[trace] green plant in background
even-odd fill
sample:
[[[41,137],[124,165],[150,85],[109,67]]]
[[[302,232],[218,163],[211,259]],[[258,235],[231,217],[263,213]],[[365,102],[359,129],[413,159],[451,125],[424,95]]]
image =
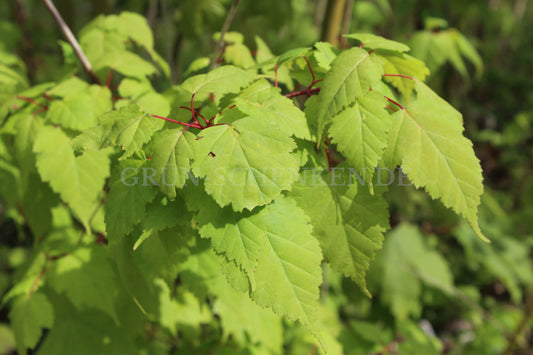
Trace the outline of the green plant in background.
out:
[[[533,281],[528,250],[532,237],[516,238],[517,227],[504,211],[512,201],[483,190],[481,170],[470,141],[463,136],[463,116],[424,83],[431,71],[405,44],[367,33],[354,33],[344,37],[355,46],[341,50],[321,41],[305,47],[294,46],[277,57],[260,37],[224,31],[211,37],[223,46],[213,58],[199,53],[183,73],[189,77],[178,85],[169,85],[175,66],[158,54],[148,21],[136,14],[124,11],[118,15],[99,16],[80,31],[79,40],[91,66],[78,65],[79,52],[62,42],[65,66],[55,81],[29,86],[20,60],[15,56],[0,66],[2,75],[0,169],[2,209],[13,230],[0,249],[3,261],[0,288],[11,325],[0,327],[0,345],[24,353],[31,348],[42,354],[191,353],[387,353],[497,353],[523,346],[530,314],[506,307],[480,289],[497,278],[513,304],[519,304]],[[458,31],[430,29],[413,36],[413,47],[426,40],[429,55],[413,52],[428,61],[434,75],[446,59],[466,78],[466,69],[459,52],[479,66],[477,53]],[[222,12],[219,2],[186,2],[177,11],[188,15],[196,5],[206,10],[191,18],[191,34],[200,35]],[[292,1],[289,8],[303,11],[303,1]],[[447,326],[457,319],[472,327]],[[493,243],[485,243],[479,224]],[[86,70],[91,81],[84,81],[80,69]],[[251,11],[255,5],[245,4],[242,11]],[[529,127],[523,118],[516,124]],[[6,52],[15,44],[5,43]]]

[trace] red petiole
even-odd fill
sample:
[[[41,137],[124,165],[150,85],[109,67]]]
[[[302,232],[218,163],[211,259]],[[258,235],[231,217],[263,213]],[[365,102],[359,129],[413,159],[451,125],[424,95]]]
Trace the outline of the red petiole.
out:
[[[111,83],[114,70],[111,68],[109,72],[106,84],[107,89],[108,88],[110,88]]]
[[[275,87],[278,87],[278,63],[276,63],[274,68],[275,74]]]
[[[199,129],[206,128],[198,124],[191,124],[175,120],[166,117],[155,115],[151,115],[151,117],[153,117],[165,120],[171,122],[176,123],[182,125],[186,127],[198,128]]]
[[[190,105],[192,116],[193,119],[198,126],[201,126],[199,122],[196,117],[194,107],[194,101],[195,93],[193,93],[191,97],[191,103]],[[205,118],[204,119],[205,121]],[[206,122],[207,124],[207,121]]]
[[[326,152],[328,163],[329,170],[331,173],[332,168],[332,164],[331,160],[330,153],[328,145],[327,138],[324,142],[324,143],[326,147]]]
[[[411,77],[406,75],[398,74],[385,74],[382,76],[387,77],[398,77],[407,79],[411,80],[415,80]]]
[[[397,112],[397,110],[392,107],[388,105],[386,105],[387,108],[395,112]]]
[[[22,96],[16,95],[18,96],[14,96],[18,99],[23,100],[27,102],[47,109],[47,106],[33,99],[28,97]]]
[[[400,104],[394,100],[389,98],[390,97],[385,96],[385,97],[388,101],[392,103],[402,110],[406,111],[405,110],[405,108]]]
[[[204,116],[197,111],[193,112],[198,116],[199,116],[207,123],[209,122]],[[180,106],[179,108],[187,110],[192,112],[191,108],[184,106]]]
[[[290,94],[286,94],[285,97],[290,98],[296,97],[297,96],[304,95],[311,96],[312,94],[320,91],[320,88],[309,89],[309,88],[307,89],[298,91],[289,93]]]
[[[324,79],[321,79],[317,80],[311,65],[309,61],[305,55],[303,55],[304,60],[305,60],[308,67],[311,75],[312,77],[312,81],[310,85],[307,89],[298,91],[294,91],[298,88],[299,84],[298,85],[293,92],[290,93],[285,95],[285,97],[290,98],[291,98],[302,95],[306,95],[309,97],[315,93],[319,92],[321,88],[313,88],[317,83],[323,80]]]

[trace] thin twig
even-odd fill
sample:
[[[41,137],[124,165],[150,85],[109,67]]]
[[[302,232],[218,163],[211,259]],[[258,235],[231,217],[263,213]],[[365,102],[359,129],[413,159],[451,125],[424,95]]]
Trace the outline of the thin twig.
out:
[[[32,295],[35,291],[38,285],[46,271],[46,267],[43,267],[32,284],[28,293],[30,295]]]
[[[151,117],[152,117],[168,121],[170,122],[179,124],[187,127],[198,128],[200,129],[203,128],[201,125],[197,124],[191,124],[175,120],[161,116],[155,115],[151,115]]]
[[[290,94],[283,95],[288,98],[292,98],[297,96],[304,95],[310,96],[315,93],[317,93],[319,92],[321,88],[315,88],[311,89],[307,89],[289,93]]]
[[[517,344],[519,339],[526,330],[533,316],[533,293],[529,292],[526,296],[526,304],[524,312],[521,321],[511,335],[508,341],[507,346],[504,352],[505,355],[511,355]]]
[[[51,0],[42,0],[52,15],[70,44],[85,70],[88,74],[93,82],[97,84],[101,84],[99,79],[94,72],[90,63],[70,29],[64,21],[57,9]]]
[[[234,0],[227,15],[221,31],[219,40],[217,44],[216,53],[212,62],[211,61],[210,70],[214,69],[217,66],[224,47],[224,37],[226,33],[229,29],[232,23],[238,6],[241,0]]]

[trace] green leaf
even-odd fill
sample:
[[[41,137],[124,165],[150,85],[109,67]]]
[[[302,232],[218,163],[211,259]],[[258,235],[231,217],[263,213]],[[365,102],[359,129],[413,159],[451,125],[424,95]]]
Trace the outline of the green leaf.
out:
[[[409,177],[416,187],[424,187],[431,197],[440,199],[446,207],[452,208],[456,213],[465,217],[480,239],[488,241],[483,235],[478,225],[477,210],[483,190],[481,170],[479,161],[475,155],[471,141],[463,136],[463,124],[461,114],[424,84],[416,80],[415,87],[417,94],[417,99],[409,103],[404,110],[399,110],[392,115],[393,125],[389,135],[388,154],[388,160],[394,162],[401,161],[403,170]]]
[[[23,210],[25,218],[29,227],[31,228],[33,235],[40,238],[46,235],[49,240],[49,234],[51,227],[52,217],[51,210],[58,202],[57,194],[56,196],[47,184],[42,182],[38,174],[35,172],[28,176],[27,186],[24,190],[24,194],[20,203]]]
[[[250,116],[257,116],[276,123],[280,128],[289,135],[304,139],[310,139],[310,134],[304,113],[294,105],[293,101],[280,94],[281,90],[272,86],[269,82],[263,79],[255,82],[247,88],[242,91],[233,101],[238,109],[242,112]]]
[[[175,129],[170,129],[159,132],[154,136],[150,144],[151,146],[152,156],[149,165],[152,169],[155,169],[155,180],[159,185],[161,191],[173,200],[176,196],[176,188],[182,188],[185,184],[189,176],[191,168],[191,161],[195,156],[193,147],[195,143],[196,136],[192,133],[179,128]]]
[[[140,31],[134,30],[129,33],[123,33],[130,30],[126,27],[132,27],[136,24],[121,23],[119,17],[115,16],[99,17],[83,30],[80,36],[80,44],[84,50],[95,71],[107,68],[115,70],[128,77],[140,78],[141,79],[156,73],[156,69],[153,65],[127,49],[126,43],[129,39],[130,34],[139,40],[146,41],[146,34],[142,34],[142,27]],[[152,48],[146,48],[154,58],[158,58]]]
[[[291,61],[304,55],[312,49],[308,47],[304,47],[306,48],[295,48],[288,51],[282,54],[278,57],[277,62],[278,66],[279,66],[284,63],[287,62]]]
[[[330,176],[319,176],[317,171],[311,170],[304,171],[300,182],[295,185],[290,195],[306,213],[311,219],[314,229],[313,233],[319,241],[325,257],[332,267],[354,281],[366,295],[371,296],[366,287],[365,275],[376,253],[381,247],[383,240],[383,231],[388,228],[388,212],[387,205],[381,196],[376,193],[373,197],[364,186],[360,186],[355,176],[350,175],[342,167],[337,170],[333,170]]]
[[[128,294],[137,306],[140,311],[146,316],[156,316],[158,313],[158,294],[152,279],[146,279],[145,275],[138,264],[136,259],[137,253],[134,249],[133,238],[109,239],[109,244],[110,252],[113,256],[113,260],[116,267],[122,283]],[[145,243],[138,248],[143,248]],[[158,256],[157,260],[161,259]]]
[[[411,54],[415,57],[423,61],[428,67],[432,71],[433,71],[442,65],[446,61],[447,51],[454,49],[446,48],[443,50],[437,45],[435,44],[434,35],[433,33],[425,31],[421,31],[414,34],[410,42],[412,49]]]
[[[264,74],[268,75],[272,78],[276,77],[275,76],[275,64],[277,59],[272,53],[267,45],[259,36],[255,36],[254,38],[257,48],[255,58],[258,64],[255,66],[248,69],[260,68]],[[294,86],[292,78],[291,79],[289,68],[286,66],[279,66],[278,64],[277,77],[279,83],[285,84],[288,90],[293,90]]]
[[[402,342],[398,346],[398,353],[403,354],[413,354],[438,355],[443,353],[443,345],[441,341],[437,336],[426,331],[418,324],[409,320],[399,322],[397,331],[401,333],[404,337]]]
[[[257,49],[255,56],[258,65],[260,65],[265,62],[275,57],[274,56],[270,49],[263,39],[259,36],[255,36],[254,39]],[[268,66],[273,68],[273,66],[274,62],[270,61],[271,65]]]
[[[205,189],[217,202],[221,206],[225,206],[231,203],[234,211],[240,211],[269,203],[284,190],[290,189],[291,183],[297,179],[298,163],[296,158],[291,152],[296,146],[293,140],[281,131],[276,123],[265,119],[261,117],[249,116],[234,122],[230,125],[224,124],[202,130],[199,134],[199,140],[195,142],[196,159],[193,163],[193,172],[200,178],[206,177]]]
[[[154,75],[157,71],[154,65],[143,59],[137,55],[127,51],[119,52],[112,51],[104,56],[98,63],[100,68],[107,67],[115,70],[127,77],[143,79],[149,76]]]
[[[116,296],[116,288],[117,276],[108,257],[106,248],[94,244],[90,247],[80,247],[73,252],[65,256],[58,259],[53,265],[48,275],[51,285],[57,293],[64,293],[75,306],[79,310],[86,308],[91,308],[100,310],[111,316],[115,321],[118,324],[114,303]]]
[[[256,281],[254,276],[254,272],[260,252],[266,248],[267,226],[265,215],[268,212],[264,209],[258,212],[251,212],[235,213],[232,209],[228,207],[221,209],[214,202],[210,202],[205,200],[198,216],[198,221],[201,226],[199,232],[202,237],[211,239],[214,250],[218,253],[224,254],[228,260],[233,261],[245,272],[249,280],[252,290],[256,290]]]
[[[125,78],[127,79],[122,80],[118,88],[119,94],[122,97],[129,97],[142,108],[142,110],[148,113],[163,116],[167,116],[170,112],[170,105],[163,95],[156,93],[148,80],[139,81],[141,80]]]
[[[190,255],[190,249],[196,242],[196,234],[191,225],[192,216],[189,215],[188,223],[182,223],[174,227],[155,232],[151,232],[151,237],[144,240],[134,251],[135,262],[143,275],[144,279],[150,282],[156,278],[161,278],[165,280],[169,286],[174,285],[179,266]],[[140,228],[136,228],[133,237],[140,234]],[[181,222],[183,216],[175,218]]]
[[[321,87],[320,93],[318,96],[318,109],[314,117],[317,124],[317,142],[321,142],[323,129],[329,120],[358,98],[366,95],[369,89],[379,82],[383,73],[382,68],[367,51],[359,48],[352,48],[341,53],[331,64],[331,69],[326,75]]]
[[[40,131],[44,126],[42,118],[36,115],[24,114],[18,115],[11,118],[11,121],[15,120],[14,125],[15,129],[14,156],[18,166],[20,167],[21,173],[22,186],[26,187],[29,176],[34,170],[35,163],[35,159],[33,151],[33,144]]]
[[[456,44],[458,48],[460,53],[469,60],[475,67],[476,71],[476,75],[479,79],[483,71],[483,61],[481,57],[477,51],[472,43],[468,41],[466,37],[458,31],[452,30],[455,35]]]
[[[147,206],[145,215],[142,221],[145,229],[156,231],[160,231],[169,228],[174,227],[181,224],[185,224],[189,223],[192,217],[186,206],[185,201],[181,197],[169,202],[166,197],[155,200]]]
[[[424,241],[425,237],[421,234],[417,227],[406,224],[402,224],[388,234],[385,241],[382,259],[382,291],[383,301],[390,306],[393,314],[397,320],[404,320],[411,314],[418,316],[421,310],[420,299],[422,288],[422,282],[437,287],[442,290],[453,292],[453,281],[451,272],[445,259],[437,252],[426,246]]]
[[[5,325],[0,325],[0,353],[9,354],[7,353],[13,352],[16,347],[16,343],[14,334],[12,330],[9,326]]]
[[[387,74],[404,75],[424,81],[427,75],[429,75],[429,70],[422,61],[404,53],[382,52],[375,54],[384,61],[384,72]],[[383,79],[397,88],[407,101],[408,101],[415,85],[414,81],[407,78],[387,76]]]
[[[461,55],[463,55],[473,63],[476,69],[476,74],[479,76],[482,70],[482,61],[479,55],[475,49],[461,33],[455,29],[448,29],[448,30],[436,32],[422,31],[416,33],[411,40],[413,50],[412,55],[424,61],[431,70],[433,71],[442,65],[447,61],[451,63],[464,79],[468,79],[468,74],[465,63]]]
[[[132,39],[138,44],[148,49],[153,49],[153,37],[152,32],[149,26],[145,17],[139,14],[132,12],[127,12],[125,11],[120,13],[119,18],[119,24],[118,29],[121,34]]]
[[[211,59],[207,57],[201,57],[192,61],[191,63],[183,75],[187,76],[191,74],[208,68],[211,62]]]
[[[81,94],[81,93],[89,88],[89,84],[77,77],[73,76],[61,82],[49,90],[46,91],[47,95],[54,97],[58,97],[63,98],[69,96]]]
[[[213,305],[213,311],[221,318],[222,328],[224,338],[231,337],[242,346],[247,344],[250,338],[252,343],[259,343],[267,348],[274,354],[281,354],[283,342],[283,330],[281,318],[275,314],[270,309],[261,307],[251,301],[247,294],[235,290],[221,277],[211,283],[211,287],[217,295],[217,297]]]
[[[54,306],[56,310],[56,315],[53,327],[48,334],[39,350],[39,354],[46,355],[68,354],[85,355],[92,355],[97,354],[104,355],[127,354],[133,354],[139,351],[138,346],[134,344],[131,339],[132,335],[127,333],[124,328],[129,324],[124,324],[120,327],[115,324],[110,317],[101,312],[93,310],[84,310],[80,311],[73,307],[67,299],[60,298],[54,301]]]
[[[208,73],[195,76],[189,78],[180,86],[194,94],[208,94],[212,92],[216,95],[222,95],[228,93],[234,93],[239,91],[243,87],[250,83],[254,79],[254,75],[242,69],[232,66],[226,65],[215,69]]]
[[[318,50],[313,52],[313,54],[319,66],[325,70],[329,70],[332,61],[342,52],[329,43],[325,42],[318,42],[313,46]]]
[[[384,37],[374,35],[369,33],[352,33],[354,34],[343,35],[343,37],[348,38],[356,39],[361,43],[363,48],[372,49],[381,49],[400,52],[405,52],[411,50],[408,46],[402,43],[383,38]]]
[[[371,183],[375,168],[381,159],[387,143],[387,133],[391,126],[390,116],[385,109],[386,102],[383,96],[375,92],[370,92],[365,96],[360,98],[353,104],[334,117],[327,134],[332,138],[332,142],[337,144],[337,148],[347,159],[348,164],[355,168],[360,176],[364,177],[365,182]]]
[[[241,68],[246,69],[255,66],[255,61],[251,54],[250,49],[245,45],[241,43],[237,43],[235,44],[230,44],[226,46],[223,55],[226,62],[234,65]],[[250,72],[255,73],[255,69],[251,69]]]
[[[143,145],[148,142],[155,131],[159,129],[162,125],[160,121],[141,111],[137,105],[130,105],[119,110],[111,112],[100,119],[102,128],[107,134],[104,141],[104,146],[114,145],[118,145],[125,151],[121,158],[122,159],[129,157],[134,153],[142,149]]]
[[[86,90],[67,95],[63,100],[56,99],[52,101],[45,117],[52,122],[60,125],[65,128],[81,131],[96,125],[98,116],[112,109],[111,98],[111,93],[108,88],[95,85],[92,85]]]
[[[159,304],[160,302],[159,316],[160,322],[162,326],[169,330],[172,335],[177,336],[179,330],[185,333],[192,333],[191,337],[196,338],[201,335],[200,330],[202,323],[208,323],[211,319],[211,315],[207,307],[203,306],[200,302],[190,291],[180,290],[176,298],[173,298],[167,284],[161,279],[156,279],[154,282],[159,290]]]
[[[280,198],[263,209],[267,226],[266,247],[260,253],[254,275],[257,282],[256,290],[252,292],[251,296],[259,305],[271,307],[276,313],[299,321],[310,330],[315,329],[316,313],[319,296],[319,287],[322,281],[322,275],[321,264],[322,256],[318,241],[311,235],[312,229],[309,219],[302,210],[296,205],[295,201],[288,198]]]
[[[144,144],[148,142],[153,134],[164,124],[161,121],[145,113],[136,105],[131,105],[107,113],[100,118],[100,125],[89,130],[83,134],[76,138],[76,144],[86,148],[86,147],[98,150],[111,146],[119,146],[124,152],[120,159],[124,159],[129,157],[142,149]]]
[[[508,236],[497,230],[501,226],[500,219],[485,220],[483,224],[487,229],[488,235],[494,243],[490,245],[480,241],[466,223],[462,223],[454,230],[454,234],[459,242],[465,250],[465,256],[471,270],[481,271],[485,274],[493,276],[499,280],[504,284],[510,295],[513,302],[519,303],[523,295],[523,287],[520,285],[529,285],[533,284],[533,272],[529,266],[530,261],[528,252],[523,246],[522,241],[515,239],[515,236]],[[497,228],[491,231],[487,228],[492,225]]]
[[[15,336],[17,347],[19,354],[26,354],[27,348],[34,348],[40,339],[43,328],[51,328],[54,323],[54,310],[52,305],[44,294],[37,292],[35,293],[17,298],[12,307],[9,315]]]
[[[144,167],[144,162],[135,160],[125,160],[120,162],[113,174],[114,175],[107,198],[105,219],[107,232],[110,239],[117,240],[124,237],[132,231],[134,225],[138,224],[145,212],[146,204],[154,200],[155,194],[155,189],[151,184],[153,180],[153,175],[150,170]]]
[[[209,206],[199,214],[202,225],[201,231],[202,237],[211,237],[214,247],[253,273],[253,277],[256,281],[256,288],[249,291],[251,298],[262,307],[270,307],[279,315],[286,316],[293,320],[298,320],[309,329],[316,333],[316,312],[322,273],[320,265],[322,257],[318,243],[311,233],[312,229],[309,219],[291,198],[280,197],[270,204],[257,210],[232,215],[230,209],[225,209],[214,221],[212,213],[217,211]],[[242,270],[227,258],[224,263],[226,276],[233,286],[237,286],[234,281],[241,279]]]
[[[67,203],[70,207],[88,228],[89,219],[98,203],[98,197],[104,186],[105,180],[109,175],[109,159],[105,151],[86,151],[83,155],[76,157],[73,151],[68,138],[61,130],[50,127],[46,127],[41,130],[36,139],[34,146],[37,168],[43,181],[48,182],[54,191],[59,194],[62,200]]]

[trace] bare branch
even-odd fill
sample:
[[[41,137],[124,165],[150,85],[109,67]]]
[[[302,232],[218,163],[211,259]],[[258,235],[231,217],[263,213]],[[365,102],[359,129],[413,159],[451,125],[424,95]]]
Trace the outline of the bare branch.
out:
[[[97,84],[101,84],[99,79],[94,72],[90,63],[70,29],[64,21],[57,9],[51,0],[43,0],[45,5],[52,15],[69,43],[72,47],[76,55],[93,82]]]
[[[222,53],[224,46],[224,37],[226,33],[229,29],[233,20],[238,6],[241,0],[234,0],[227,15],[221,31],[219,40],[217,44],[216,53],[211,64],[210,69],[214,69],[218,64],[218,61]]]

